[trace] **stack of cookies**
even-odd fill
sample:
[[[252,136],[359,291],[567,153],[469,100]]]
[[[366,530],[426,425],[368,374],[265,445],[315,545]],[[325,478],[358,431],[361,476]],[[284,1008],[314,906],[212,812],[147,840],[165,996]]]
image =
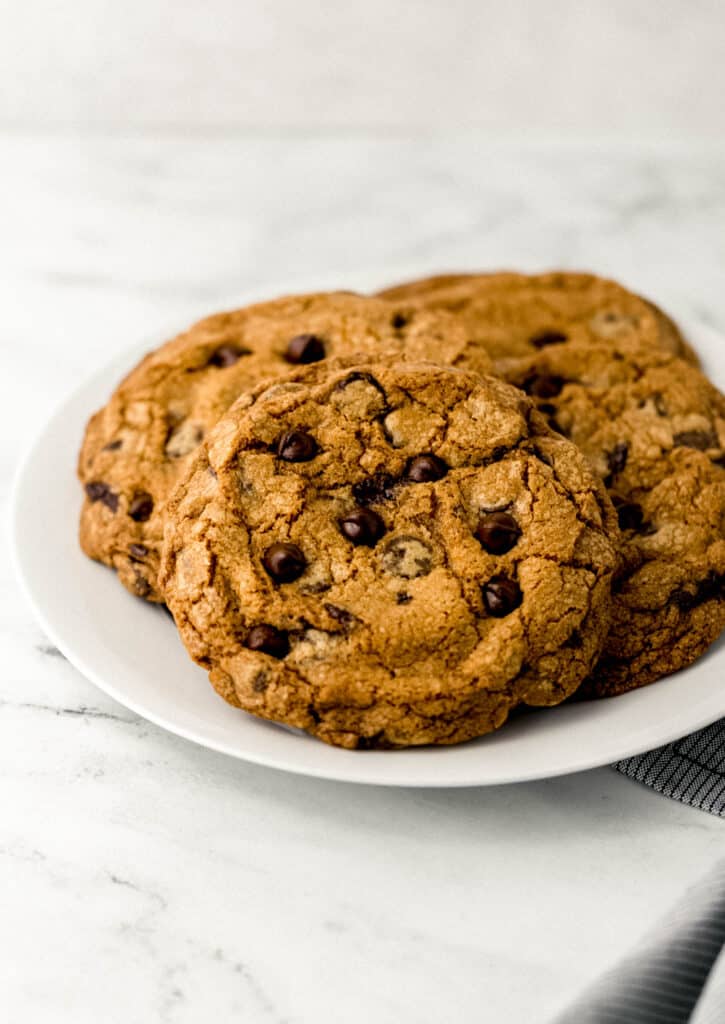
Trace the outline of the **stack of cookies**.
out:
[[[578,273],[496,274],[436,277],[399,286],[371,298],[344,292],[293,296],[210,317],[143,359],[88,424],[78,467],[86,494],[80,521],[82,550],[113,568],[132,594],[169,607],[185,645],[224,700],[255,715],[301,729],[335,746],[358,749],[456,743],[491,732],[518,706],[550,707],[572,697],[599,698],[643,686],[694,662],[725,628],[725,398],[705,377],[678,329],[657,307],[610,281]]]

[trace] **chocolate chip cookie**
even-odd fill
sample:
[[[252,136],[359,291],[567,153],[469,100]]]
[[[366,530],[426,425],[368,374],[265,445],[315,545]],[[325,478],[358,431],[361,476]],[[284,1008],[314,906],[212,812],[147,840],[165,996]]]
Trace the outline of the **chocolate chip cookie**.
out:
[[[289,297],[209,317],[146,357],[123,381],[107,405],[90,420],[80,454],[79,475],[85,489],[80,531],[81,544],[86,554],[115,568],[122,582],[133,593],[153,601],[161,601],[157,579],[165,500],[210,428],[240,394],[266,377],[280,375],[294,366],[314,363],[340,354],[398,352],[405,358],[426,358],[487,372],[491,365],[486,353],[470,342],[462,326],[450,316],[346,293],[326,293]]]
[[[575,442],[604,480],[617,510],[623,535],[622,564],[615,583],[613,623],[602,658],[582,692],[599,696],[615,694],[646,684],[686,666],[698,658],[725,628],[725,398],[693,365],[654,349],[574,343],[564,348],[552,347],[533,357],[515,381],[530,394],[552,426]]]
[[[188,650],[227,701],[259,716],[300,728],[329,743],[351,749],[457,743],[497,729],[517,705],[553,706],[572,694],[600,654],[609,621],[618,527],[604,488],[575,446],[551,431],[523,392],[491,377],[429,363],[364,362],[353,359],[312,367],[242,397],[212,430],[169,503],[160,584]]]
[[[521,364],[541,349],[576,342],[614,341],[654,347],[680,356],[696,364],[698,360],[672,321],[650,302],[630,292],[615,282],[585,273],[555,272],[532,275],[502,272],[486,274],[441,275],[414,281],[385,290],[379,294],[392,301],[406,301],[423,308],[450,311],[461,317],[472,340],[486,349],[494,361],[496,372],[505,378],[521,369]]]

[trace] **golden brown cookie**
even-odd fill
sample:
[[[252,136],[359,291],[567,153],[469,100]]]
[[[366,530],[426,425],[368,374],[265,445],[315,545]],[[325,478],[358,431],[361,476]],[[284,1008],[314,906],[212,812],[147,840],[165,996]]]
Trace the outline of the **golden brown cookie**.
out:
[[[213,429],[169,503],[160,584],[190,654],[209,671],[212,684],[226,700],[254,714],[306,730],[326,742],[352,749],[457,743],[497,729],[517,705],[553,706],[571,694],[590,670],[601,649],[610,618],[610,586],[618,537],[615,514],[603,487],[574,445],[552,433],[523,392],[493,378],[429,363],[361,363],[353,359],[310,368],[240,399]]]
[[[642,686],[690,664],[704,652],[725,627],[725,398],[693,365],[651,348],[612,347],[608,344],[574,343],[542,350],[514,381],[530,394],[552,426],[576,443],[605,481],[617,509],[623,535],[622,566],[615,583],[613,624],[602,658],[582,692],[600,697]]]
[[[521,364],[545,347],[566,345],[570,342],[615,342],[651,346],[680,356],[696,364],[698,360],[671,319],[650,302],[630,292],[615,282],[592,275],[566,271],[530,275],[510,272],[479,274],[450,274],[421,279],[384,290],[380,295],[391,301],[407,301],[421,308],[452,312],[461,317],[472,340],[486,349],[493,359],[496,371],[505,378],[521,369]]]
[[[207,318],[146,357],[123,381],[106,405],[89,422],[80,455],[79,475],[86,491],[80,526],[81,546],[88,555],[113,567],[129,591],[152,601],[162,600],[156,584],[163,527],[163,507],[168,494],[186,469],[199,443],[235,398],[261,380],[288,372],[293,365],[312,363],[338,354],[398,352],[403,358],[430,359],[487,372],[491,363],[481,348],[470,344],[462,326],[450,316],[346,293],[327,293],[288,297]]]

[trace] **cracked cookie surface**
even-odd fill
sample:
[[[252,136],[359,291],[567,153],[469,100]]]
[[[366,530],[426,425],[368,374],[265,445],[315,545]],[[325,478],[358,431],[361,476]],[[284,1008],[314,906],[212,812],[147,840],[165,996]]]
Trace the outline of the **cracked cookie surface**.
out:
[[[453,312],[461,318],[473,342],[485,348],[493,360],[496,372],[505,378],[521,370],[523,364],[538,351],[548,346],[565,347],[571,342],[613,342],[646,345],[677,355],[696,364],[697,359],[670,318],[650,302],[624,288],[616,282],[585,273],[555,272],[529,275],[509,272],[482,274],[448,274],[421,279],[384,290],[380,295],[394,301],[407,301],[423,308]]]
[[[557,705],[574,691],[599,655],[610,620],[610,589],[619,530],[603,486],[574,446],[552,433],[525,394],[494,378],[431,364],[341,360],[310,368],[240,399],[213,429],[169,504],[160,583],[188,651],[209,673],[213,685],[227,701],[257,715],[302,729],[329,743],[351,749],[458,743],[498,728],[517,705]]]
[[[487,354],[469,342],[461,324],[446,315],[346,293],[322,293],[289,297],[211,316],[147,356],[122,382],[109,401],[89,422],[79,458],[79,475],[85,489],[80,528],[81,545],[86,554],[113,567],[130,592],[153,601],[161,601],[157,580],[165,500],[194,457],[194,452],[212,426],[239,395],[265,378],[282,375],[295,365],[314,363],[337,355],[397,352],[402,358],[427,359],[467,366],[481,373],[491,370]]]
[[[603,697],[644,685],[693,663],[725,629],[725,398],[698,369],[678,358],[650,349],[576,343],[567,348],[542,350],[513,381],[528,392],[552,425],[580,448],[607,486],[618,513],[622,534],[622,563],[614,586],[613,623],[602,658],[581,693]]]

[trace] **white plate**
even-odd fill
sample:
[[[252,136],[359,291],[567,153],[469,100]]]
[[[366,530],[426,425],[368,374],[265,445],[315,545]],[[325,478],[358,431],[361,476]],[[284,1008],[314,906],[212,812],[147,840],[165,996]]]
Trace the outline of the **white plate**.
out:
[[[725,716],[725,637],[696,665],[650,687],[609,700],[576,704],[521,715],[497,733],[457,747],[416,749],[390,752],[351,752],[333,748],[311,738],[255,718],[227,705],[211,688],[204,672],[188,659],[168,614],[129,595],[109,570],[84,558],[77,544],[77,525],[81,491],[75,475],[76,457],[86,420],[139,355],[174,333],[166,332],[112,362],[70,396],[49,420],[26,456],[16,480],[13,504],[13,541],[18,570],[43,629],[68,659],[98,687],[139,715],[187,739],[242,759],[306,775],[367,784],[443,787],[499,784],[553,776],[595,767],[661,745]],[[687,324],[687,333],[712,377],[723,388],[725,338],[703,325]],[[260,296],[236,296],[240,305]]]

